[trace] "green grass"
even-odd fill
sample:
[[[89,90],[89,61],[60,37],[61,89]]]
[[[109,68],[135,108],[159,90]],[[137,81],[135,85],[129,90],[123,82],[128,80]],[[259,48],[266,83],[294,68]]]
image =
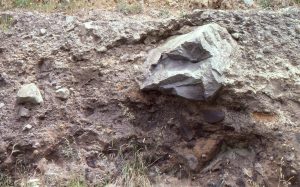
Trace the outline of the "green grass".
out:
[[[127,15],[132,14],[138,14],[143,12],[143,5],[141,3],[137,2],[135,2],[131,4],[128,3],[124,0],[118,0],[117,2],[117,6],[116,6],[118,11]]]
[[[0,0],[0,9],[8,10],[9,9],[18,8],[22,8],[32,10],[37,10],[41,11],[48,12],[56,10],[72,11],[84,7],[88,7],[91,5],[85,0],[71,0],[67,1],[65,0],[58,2],[52,0],[37,2],[34,0]]]
[[[262,8],[267,8],[271,7],[272,3],[271,5],[271,0],[260,0],[260,2],[259,3]]]
[[[149,179],[147,174],[148,170],[147,166],[143,158],[143,154],[138,150],[137,149],[134,153],[133,158],[125,161],[122,166],[122,170],[121,174],[115,182],[117,186],[132,187],[151,187],[151,183]]]
[[[266,8],[279,7],[291,5],[300,4],[300,0],[259,0],[259,4],[262,8]]]
[[[0,30],[6,31],[9,30],[9,29],[11,26],[13,22],[13,17],[10,15],[6,14],[2,14],[1,16],[0,14]]]
[[[79,178],[76,178],[71,180],[67,183],[66,187],[88,187],[88,184],[83,180]]]

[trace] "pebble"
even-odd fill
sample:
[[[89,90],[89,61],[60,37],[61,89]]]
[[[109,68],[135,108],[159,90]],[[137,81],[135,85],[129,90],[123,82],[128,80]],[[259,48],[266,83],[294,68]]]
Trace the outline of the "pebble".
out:
[[[6,105],[4,103],[0,103],[0,108],[4,107]]]
[[[241,34],[239,33],[233,33],[232,36],[234,39],[239,40],[241,36]]]
[[[212,124],[215,123],[217,123],[223,121],[225,117],[225,113],[221,110],[213,110],[209,109],[211,110],[204,110],[202,111],[203,115],[205,121]]]
[[[59,99],[65,100],[69,98],[70,94],[70,93],[69,89],[65,88],[60,88],[56,90],[56,97],[61,98]]]
[[[26,108],[22,106],[22,107],[19,108],[18,115],[20,117],[30,117],[30,113],[29,109]]]
[[[31,129],[32,129],[32,125],[28,124],[23,127],[23,131],[27,131]]]
[[[39,104],[43,102],[43,99],[39,89],[38,88],[34,83],[29,83],[31,84],[26,84],[22,86],[19,90],[17,94],[17,103],[21,104],[22,103],[26,103]]]
[[[296,25],[295,28],[296,33],[300,34],[300,25]]]
[[[42,36],[46,34],[47,30],[43,28],[41,29],[40,30],[40,35]]]
[[[95,48],[95,49],[97,52],[102,53],[106,52],[108,50],[105,46],[101,46],[103,47]]]
[[[68,24],[74,22],[75,18],[74,16],[66,16],[66,23]]]
[[[31,146],[36,149],[40,147],[41,146],[39,142],[36,142]]]
[[[187,163],[190,169],[192,170],[196,170],[198,166],[199,162],[198,164],[198,160],[197,157],[191,154],[187,154],[189,155],[185,155],[185,157],[187,161]]]

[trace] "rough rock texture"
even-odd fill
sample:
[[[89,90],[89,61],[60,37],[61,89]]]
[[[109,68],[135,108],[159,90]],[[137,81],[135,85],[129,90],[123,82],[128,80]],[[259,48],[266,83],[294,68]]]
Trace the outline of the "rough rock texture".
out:
[[[63,100],[68,99],[69,95],[70,97],[70,92],[68,88],[60,88],[56,90],[56,97],[57,97]]]
[[[20,103],[26,103],[39,104],[43,102],[43,99],[39,89],[38,88],[34,83],[30,83],[22,86],[17,93],[17,102]]]
[[[235,42],[225,28],[220,27],[218,24],[214,23],[202,26],[189,33],[172,39],[165,44],[150,52],[147,59],[145,72],[151,71],[146,76],[146,80],[142,83],[141,88],[144,90],[157,90],[180,96],[188,99],[197,100],[207,100],[213,97],[222,86],[224,72],[232,63],[233,54],[237,47]]]
[[[26,172],[33,173],[49,186],[58,186],[58,181],[64,181],[78,174],[91,184],[104,184],[119,177],[125,163],[136,155],[136,150],[140,150],[148,168],[148,174],[158,186],[180,184],[187,180],[182,186],[246,186],[250,184],[264,186],[278,186],[280,170],[284,176],[280,181],[286,181],[291,178],[290,186],[300,186],[300,129],[299,118],[300,99],[299,50],[300,36],[297,30],[299,24],[300,10],[295,7],[276,11],[219,11],[215,10],[197,11],[183,17],[160,20],[145,16],[125,16],[117,13],[94,11],[69,17],[62,14],[45,14],[25,12],[8,12],[0,13],[12,16],[13,22],[8,30],[0,32],[0,98],[2,105],[0,115],[0,170],[12,175],[17,179],[23,177]],[[197,27],[215,22],[230,33],[241,33],[236,42],[240,52],[236,55],[233,63],[224,74],[223,87],[214,101],[207,102],[201,101],[196,102],[155,92],[141,92],[137,83],[143,79],[143,65],[150,50],[162,45],[170,36],[186,34]],[[21,118],[17,116],[18,107],[15,102],[18,89],[26,82],[35,82],[43,94],[44,104],[34,106],[24,103],[31,114],[29,118]],[[68,87],[72,92],[67,101],[56,98],[57,87]],[[83,25],[91,21],[93,28],[87,28]],[[33,128],[29,130],[22,130],[28,124]],[[46,29],[46,33],[41,36],[40,29]],[[20,173],[22,167],[28,170]]]

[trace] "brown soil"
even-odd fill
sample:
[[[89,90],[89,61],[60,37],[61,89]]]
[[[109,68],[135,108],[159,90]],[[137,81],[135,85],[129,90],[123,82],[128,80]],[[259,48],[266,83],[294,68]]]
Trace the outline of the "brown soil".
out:
[[[134,159],[137,154],[141,156],[146,168],[147,178],[156,186],[300,186],[299,93],[299,51],[297,51],[300,39],[295,28],[299,23],[300,11],[297,7],[278,11],[226,11],[218,10],[196,11],[184,17],[165,19],[148,15],[137,15],[127,16],[120,13],[97,10],[77,13],[73,18],[60,13],[47,14],[22,11],[13,11],[1,12],[0,16],[11,16],[13,21],[8,29],[0,31],[0,67],[1,71],[0,84],[1,112],[0,135],[0,164],[1,172],[13,177],[17,184],[22,178],[28,179],[37,178],[46,186],[66,185],[67,181],[80,177],[91,186],[116,182],[123,173],[125,165]],[[241,49],[238,63],[233,66],[232,83],[225,86],[213,102],[195,102],[155,92],[141,92],[138,85],[143,73],[142,65],[147,57],[149,50],[163,43],[169,37],[188,32],[194,28],[212,22],[217,23],[226,28],[231,33],[241,33],[241,38],[236,39]],[[45,102],[40,105],[16,104],[16,93],[22,84],[35,82],[41,91]],[[207,111],[215,112],[224,111],[225,119],[212,124],[207,117]],[[67,100],[57,99],[55,91],[60,87],[68,88],[71,93]],[[30,117],[19,117],[18,112],[20,107],[24,107],[30,110]],[[32,125],[32,129],[23,129],[28,124]],[[94,22],[91,29],[87,23]],[[46,29],[46,33],[41,33],[41,29]]]

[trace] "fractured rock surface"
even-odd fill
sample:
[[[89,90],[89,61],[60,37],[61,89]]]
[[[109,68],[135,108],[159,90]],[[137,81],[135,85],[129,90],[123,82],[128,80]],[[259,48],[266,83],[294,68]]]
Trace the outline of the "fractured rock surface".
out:
[[[20,103],[26,103],[39,104],[43,102],[43,99],[39,89],[38,88],[34,83],[29,83],[31,84],[26,84],[21,87],[17,94],[17,102]]]
[[[156,90],[170,94],[175,95],[194,100],[207,100],[215,96],[218,91],[222,86],[224,72],[233,62],[232,57],[237,47],[236,43],[226,29],[214,23],[211,23],[200,27],[187,34],[175,37],[163,45],[151,51],[145,64],[147,74],[145,80],[140,87],[144,90]]]

